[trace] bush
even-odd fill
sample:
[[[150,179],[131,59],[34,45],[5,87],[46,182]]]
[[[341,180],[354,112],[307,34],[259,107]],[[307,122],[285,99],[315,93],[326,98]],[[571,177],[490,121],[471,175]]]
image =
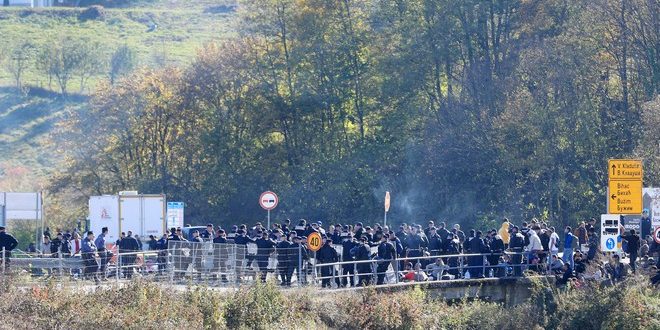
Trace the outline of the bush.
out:
[[[273,283],[262,284],[258,282],[252,287],[242,288],[236,291],[225,306],[226,326],[231,329],[240,329],[244,328],[251,329],[270,329],[274,323],[283,318],[285,310],[285,302],[281,291]]]
[[[272,283],[244,287],[231,293],[199,288],[181,292],[156,284],[136,281],[120,288],[113,287],[80,294],[81,288],[66,289],[50,284],[26,290],[17,290],[14,284],[20,280],[14,278],[4,282],[6,286],[0,287],[0,313],[4,316],[1,328],[97,328],[160,329],[274,329],[320,328],[339,329],[597,329],[660,329],[660,294],[644,280],[608,288],[590,287],[559,292],[541,282],[529,302],[512,308],[489,302],[464,300],[453,304],[430,298],[422,287],[396,292],[378,292],[373,289],[351,292],[320,291],[314,288],[281,291]]]
[[[92,20],[105,20],[106,16],[106,12],[104,7],[99,5],[93,5],[83,10],[79,16],[79,20],[83,21]]]

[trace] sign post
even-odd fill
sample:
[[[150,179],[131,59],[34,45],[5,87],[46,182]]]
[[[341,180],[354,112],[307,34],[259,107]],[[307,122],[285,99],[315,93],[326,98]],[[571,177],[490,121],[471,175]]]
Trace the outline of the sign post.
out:
[[[643,168],[641,160],[623,159],[609,159],[608,164],[608,208],[608,214],[642,214],[642,198],[643,200],[642,190]]]
[[[386,191],[384,205],[385,212],[384,213],[384,221],[383,225],[385,228],[387,221],[387,213],[389,212],[390,204],[390,192],[388,191]]]
[[[275,208],[276,208],[279,202],[278,196],[273,192],[271,191],[267,191],[262,193],[259,199],[259,203],[262,208],[266,210],[267,210],[267,229],[270,229],[270,211]]]

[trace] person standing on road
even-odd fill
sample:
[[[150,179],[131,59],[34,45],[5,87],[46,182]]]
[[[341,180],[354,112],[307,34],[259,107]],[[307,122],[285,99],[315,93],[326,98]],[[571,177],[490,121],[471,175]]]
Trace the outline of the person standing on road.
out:
[[[83,273],[85,277],[89,279],[91,277],[97,284],[99,283],[98,274],[98,263],[95,257],[97,252],[97,248],[94,242],[94,235],[92,231],[88,231],[87,236],[82,243],[81,254],[83,259],[84,271]]]
[[[4,226],[0,226],[0,254],[4,252],[4,264],[5,270],[9,270],[10,263],[11,251],[18,246],[18,241],[10,234],[6,232],[6,228]]]
[[[161,274],[165,271],[167,267],[168,245],[168,235],[163,233],[163,236],[157,241],[156,246],[156,250],[158,251],[157,260],[159,274]]]
[[[268,232],[265,231],[261,233],[261,238],[257,239],[255,242],[257,246],[257,262],[260,273],[260,278],[262,282],[266,281],[268,270],[268,264],[270,255],[273,253],[277,243],[272,240],[268,237]]]
[[[509,249],[516,254],[511,256],[513,272],[515,276],[523,276],[522,267],[522,253],[525,245],[524,244],[525,239],[523,235],[517,231],[520,229],[514,225],[511,232],[509,244]]]
[[[645,238],[648,236],[653,234],[652,222],[649,216],[649,210],[644,208],[640,222],[640,236],[641,238]]]
[[[636,271],[636,262],[640,245],[640,237],[636,233],[635,229],[631,229],[629,234],[621,237],[628,242],[628,250],[630,261],[630,266],[633,273],[637,272]]]
[[[384,234],[381,238],[380,243],[378,246],[377,254],[379,259],[377,267],[377,285],[384,284],[385,275],[389,267],[393,262],[396,254],[396,250],[393,244],[388,241],[389,237],[389,234]],[[435,229],[436,228],[432,227],[433,234],[436,236]]]
[[[353,248],[355,252],[351,252],[355,257],[355,261],[365,261],[370,260],[371,254],[370,247],[365,236],[360,237],[360,243]],[[357,263],[357,271],[359,280],[358,285],[361,286],[367,286],[371,284],[372,270],[371,263],[367,262]]]
[[[135,263],[136,255],[132,253],[139,251],[139,245],[136,239],[132,236],[132,232],[128,230],[126,237],[122,238],[119,244],[119,253],[125,253],[129,254],[121,257],[121,267],[124,268],[124,275],[126,279],[131,279],[134,271],[133,266]]]
[[[291,232],[290,235],[292,237],[293,243],[291,246],[291,249],[288,273],[287,275],[290,280],[295,270],[297,276],[298,282],[302,284],[306,283],[304,268],[305,264],[309,258],[307,247],[303,243],[303,237],[296,236],[296,232]]]
[[[107,242],[106,241],[106,237],[108,234],[108,227],[103,227],[101,232],[94,242],[97,249],[98,254],[100,261],[99,273],[101,274],[101,279],[105,279],[107,276],[107,265],[109,261],[112,256],[112,252],[108,251],[106,247]]]
[[[355,240],[352,232],[348,232],[346,237],[342,243],[342,262],[350,262],[354,260],[354,255],[351,254],[352,249],[357,246],[358,243]],[[351,287],[355,287],[354,278],[356,273],[355,268],[355,264],[351,263],[346,264],[342,264],[341,268],[342,270],[341,287],[346,287],[349,283]]]
[[[203,247],[204,239],[200,235],[199,230],[195,230],[192,232],[191,247],[191,254],[192,262],[193,266],[197,272],[198,280],[202,280],[203,265],[202,263],[203,251]]]
[[[565,229],[564,247],[563,256],[562,256],[565,263],[569,264],[571,269],[574,269],[575,264],[574,263],[573,254],[575,249],[579,247],[579,241],[577,237],[572,233],[572,229],[570,226],[566,226]]]
[[[290,255],[294,252],[290,249],[293,243],[287,240],[287,236],[282,232],[278,232],[278,242],[276,246],[278,265],[277,263],[277,268],[281,281],[280,286],[286,286],[290,285],[291,281],[288,270],[290,268],[289,264],[291,261],[291,257]]]
[[[322,236],[323,245],[316,254],[317,259],[319,264],[330,263],[335,263],[339,261],[339,257],[337,252],[332,246],[332,240],[328,239],[326,235]],[[320,268],[322,280],[322,288],[331,288],[331,278],[330,278],[333,274],[333,270],[334,266],[325,266]]]
[[[55,239],[52,240],[50,246],[50,253],[52,258],[59,258],[60,252],[61,252],[61,248],[63,241],[63,236],[61,232],[58,232]]]
[[[225,230],[221,229],[217,229],[216,235],[213,239],[214,250],[216,254],[216,260],[217,268],[221,275],[220,277],[222,283],[228,283],[227,274],[227,264],[229,257],[228,243]]]

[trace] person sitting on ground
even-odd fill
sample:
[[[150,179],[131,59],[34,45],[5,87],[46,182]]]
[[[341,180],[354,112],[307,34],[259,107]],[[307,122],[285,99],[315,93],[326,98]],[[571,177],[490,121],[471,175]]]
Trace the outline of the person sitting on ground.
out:
[[[407,282],[414,281],[415,277],[415,274],[413,270],[413,266],[411,262],[407,262],[405,265],[404,272],[402,279],[403,282]]]
[[[573,271],[568,263],[565,263],[562,268],[562,275],[557,275],[556,282],[557,286],[563,286],[576,277]]]
[[[434,263],[427,265],[426,270],[430,275],[431,280],[438,280],[442,279],[443,276],[448,267],[443,262],[442,258],[437,258]]]
[[[639,254],[642,258],[650,256],[649,255],[650,248],[647,240],[642,240]]]
[[[564,264],[563,260],[556,255],[552,255],[552,261],[550,267],[551,271],[555,274],[560,274],[563,272],[563,268]]]
[[[612,262],[608,264],[607,270],[611,280],[614,283],[622,281],[626,277],[627,273],[627,269],[626,269],[624,264],[620,262],[620,257],[615,254],[612,259]]]
[[[415,282],[419,282],[428,281],[429,279],[428,275],[425,272],[422,268],[420,263],[419,262],[415,264],[415,265],[413,273],[414,273],[414,280]]]
[[[583,255],[581,252],[577,252],[574,256],[575,271],[578,275],[586,272],[586,263],[584,259]]]
[[[604,270],[602,262],[598,261],[599,260],[595,260],[590,263],[589,262],[585,272],[581,274],[576,275],[585,282],[590,281],[601,282],[605,277],[606,272]]]

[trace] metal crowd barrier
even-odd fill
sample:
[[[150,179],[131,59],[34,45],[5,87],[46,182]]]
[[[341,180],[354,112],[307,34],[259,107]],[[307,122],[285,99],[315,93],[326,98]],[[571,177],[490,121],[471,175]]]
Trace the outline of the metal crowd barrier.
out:
[[[450,279],[465,279],[466,272],[471,272],[470,278],[477,276],[484,278],[493,277],[503,278],[524,277],[524,271],[534,267],[540,267],[540,264],[530,264],[529,252],[506,252],[501,253],[434,255],[415,257],[403,257],[385,260],[379,259],[344,261],[331,263],[315,264],[315,268],[326,268],[326,274],[329,267],[329,275],[315,277],[316,281],[329,280],[329,285],[346,286],[345,278],[354,278],[350,282],[358,285],[364,281],[368,284],[377,284],[378,275],[383,275],[384,279],[383,284],[390,284],[399,283],[404,275],[411,271],[415,272],[415,263],[426,264],[420,269],[430,280],[432,269],[425,268],[439,258],[443,260],[440,276],[436,281],[442,281],[442,275],[451,275]],[[493,256],[508,258],[505,262],[494,265],[489,265],[488,258]],[[413,263],[413,268],[409,270],[404,270],[404,263]],[[470,265],[470,258],[483,258],[479,261],[471,260],[479,265]],[[514,256],[519,256],[520,262],[510,263]],[[378,265],[386,265],[386,269],[378,272]],[[545,268],[537,268],[541,272],[546,272]],[[367,265],[367,267],[358,267],[358,265]],[[344,271],[348,268],[349,272]],[[456,266],[449,265],[456,264]],[[480,270],[480,272],[473,271]]]
[[[362,283],[398,283],[405,274],[405,263],[431,265],[438,257],[443,260],[442,274],[452,274],[455,279],[464,277],[468,270],[473,278],[480,273],[487,277],[514,277],[523,275],[523,271],[537,265],[529,264],[528,252],[506,252],[499,254],[471,254],[433,255],[414,257],[399,257],[387,260],[374,259],[354,261],[342,261],[342,245],[334,245],[339,261],[331,263],[317,263],[316,254],[300,247],[285,249],[258,249],[255,244],[240,245],[231,243],[219,244],[207,242],[170,241],[166,250],[122,252],[104,261],[101,255],[95,255],[96,266],[106,266],[93,269],[90,275],[104,280],[113,278],[118,281],[139,276],[151,280],[172,283],[202,283],[214,285],[237,285],[274,278],[283,285],[308,285],[337,286],[358,285]],[[88,278],[90,268],[80,256],[65,257],[60,253],[57,257],[36,255],[17,251],[12,254],[10,267],[13,271],[22,270],[36,279],[43,278],[75,279]],[[495,265],[488,265],[488,258],[493,256],[509,261]],[[7,274],[6,262],[2,262],[2,275]],[[6,251],[2,251],[2,261],[6,260]],[[421,271],[428,271],[423,266]],[[515,263],[508,262],[515,259]],[[382,281],[378,281],[380,274]]]

